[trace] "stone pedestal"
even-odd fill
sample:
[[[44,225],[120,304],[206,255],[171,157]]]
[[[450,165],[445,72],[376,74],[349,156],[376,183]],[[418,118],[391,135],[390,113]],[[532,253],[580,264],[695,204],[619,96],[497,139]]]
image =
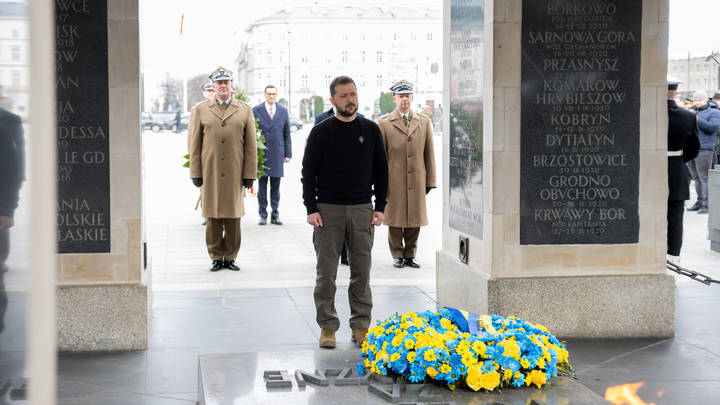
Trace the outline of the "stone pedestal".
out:
[[[519,0],[445,1],[445,80],[447,110],[444,177],[450,193],[444,196],[444,224],[443,249],[437,256],[438,303],[477,312],[516,316],[543,324],[560,337],[662,337],[674,335],[674,279],[665,274],[667,171],[666,67],[668,27],[668,0],[640,0],[626,3],[610,0],[577,3],[578,8],[567,9],[567,2],[544,0],[539,3]],[[459,240],[467,238],[467,264],[460,261]],[[626,39],[611,44],[606,37],[609,31]],[[604,26],[585,24],[590,19],[603,21]]]

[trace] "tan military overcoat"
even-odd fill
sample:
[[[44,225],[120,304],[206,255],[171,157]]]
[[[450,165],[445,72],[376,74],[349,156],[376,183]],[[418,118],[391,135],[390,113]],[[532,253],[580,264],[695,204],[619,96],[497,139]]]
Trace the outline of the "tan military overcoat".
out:
[[[384,223],[389,226],[398,227],[416,227],[428,225],[426,205],[426,187],[436,187],[436,182],[432,127],[428,118],[416,113],[411,113],[409,128],[405,127],[398,109],[380,118],[378,124],[381,130],[387,154],[389,167],[389,182],[387,204],[384,214]]]
[[[192,109],[188,129],[188,146],[190,158],[190,178],[203,178],[202,195],[202,216],[212,218],[238,218],[244,215],[242,179],[253,179],[257,178],[257,150],[254,118],[250,106],[234,98],[224,112],[215,100],[211,99],[200,103]]]

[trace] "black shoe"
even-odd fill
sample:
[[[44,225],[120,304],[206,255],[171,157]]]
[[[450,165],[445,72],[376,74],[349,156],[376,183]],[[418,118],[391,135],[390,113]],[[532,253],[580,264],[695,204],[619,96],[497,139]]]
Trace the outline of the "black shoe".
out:
[[[267,223],[267,218],[265,217],[262,218],[261,217],[258,223],[260,225],[266,225]]]
[[[278,219],[280,218],[275,217],[273,218],[271,218],[271,224],[280,225],[282,225],[282,222]]]
[[[216,272],[222,269],[223,267],[223,262],[220,260],[214,260],[211,265],[209,269],[212,272]]]
[[[404,260],[401,258],[396,258],[398,259],[394,259],[393,266],[397,268],[403,268],[405,264]]]
[[[232,271],[239,271],[240,269],[239,267],[234,260],[232,260],[228,262],[224,262],[224,267]]]
[[[415,262],[414,258],[405,258],[404,260],[404,264],[410,267],[415,268],[420,268],[420,266],[419,264]]]
[[[702,203],[699,201],[698,201],[695,203],[690,207],[685,210],[689,211],[697,211],[702,207]]]
[[[701,206],[697,211],[698,214],[708,214],[709,211],[707,206]]]

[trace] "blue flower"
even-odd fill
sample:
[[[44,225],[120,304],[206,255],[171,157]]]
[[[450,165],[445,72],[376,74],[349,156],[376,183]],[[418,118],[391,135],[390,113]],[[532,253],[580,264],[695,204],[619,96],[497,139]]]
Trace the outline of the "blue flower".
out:
[[[361,363],[356,363],[357,374],[360,376],[362,376],[365,374],[365,370],[363,364]]]

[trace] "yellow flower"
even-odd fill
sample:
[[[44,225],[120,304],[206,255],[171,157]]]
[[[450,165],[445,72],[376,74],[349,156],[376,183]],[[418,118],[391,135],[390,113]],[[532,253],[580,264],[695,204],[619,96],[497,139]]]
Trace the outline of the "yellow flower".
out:
[[[411,363],[415,360],[416,352],[412,351],[410,352],[408,352],[407,356],[406,354],[407,361]]]
[[[390,357],[390,361],[393,362],[397,360],[401,357],[401,354],[399,353],[393,353]]]
[[[432,367],[429,367],[427,370],[427,374],[432,378],[434,379],[435,377],[438,373],[439,372]]]
[[[504,355],[515,359],[519,358],[520,347],[512,340],[505,339],[498,344],[504,348]]]
[[[481,388],[491,391],[499,385],[500,381],[500,374],[495,371],[483,374],[480,366],[474,366],[468,370],[468,374],[466,378],[466,382],[468,386],[475,391],[477,391]]]
[[[472,343],[472,348],[474,352],[480,355],[484,355],[486,351],[486,347],[485,343],[480,341],[477,341]],[[468,341],[462,341],[464,342],[462,343],[466,342]]]
[[[388,354],[383,350],[382,350],[377,353],[376,357],[378,360],[382,360],[385,362],[387,362],[389,358]]]
[[[397,335],[392,339],[392,345],[395,347],[399,347],[401,344],[403,339],[403,335],[401,334]]]
[[[405,341],[405,348],[408,350],[410,350],[414,348],[414,341],[410,339],[409,339]]]
[[[546,368],[545,367],[545,362],[544,358],[539,358],[537,362],[537,366],[542,369]]]
[[[443,373],[448,373],[453,370],[452,369],[448,364],[442,364],[440,367],[440,372]]]
[[[429,362],[436,361],[436,356],[435,351],[431,349],[431,350],[426,351],[424,354],[424,360]]]
[[[512,379],[513,375],[513,371],[509,369],[505,369],[504,371],[503,380],[507,381],[511,379]]]
[[[442,318],[440,321],[440,324],[443,328],[448,329],[452,329],[453,325],[451,321],[450,320],[446,318]]]
[[[520,362],[521,366],[526,369],[530,368],[530,364],[529,360],[525,359],[521,359]]]
[[[532,369],[525,379],[526,385],[535,384],[539,388],[546,383],[546,374],[538,370]]]

